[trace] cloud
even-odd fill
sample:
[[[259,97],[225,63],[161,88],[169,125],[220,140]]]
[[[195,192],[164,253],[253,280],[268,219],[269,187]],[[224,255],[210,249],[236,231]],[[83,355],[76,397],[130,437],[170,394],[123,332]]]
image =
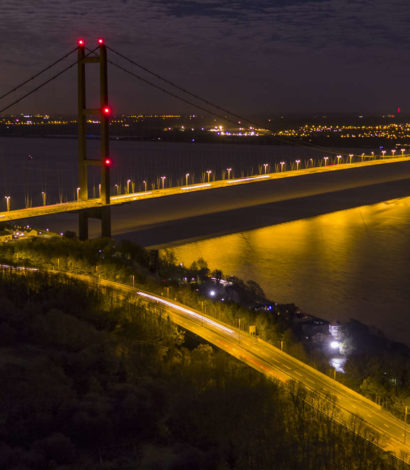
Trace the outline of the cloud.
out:
[[[124,0],[120,1],[104,0],[20,0],[2,0],[2,20],[0,24],[2,74],[0,78],[0,92],[18,80],[17,73],[23,78],[55,59],[74,46],[77,38],[83,35],[91,45],[101,34],[110,45],[184,85],[193,84],[195,88],[222,99],[247,89],[243,102],[253,102],[248,96],[250,86],[263,102],[278,102],[266,88],[264,99],[262,85],[270,82],[273,87],[281,88],[285,103],[291,101],[293,91],[287,93],[281,81],[299,89],[301,94],[308,93],[315,82],[322,89],[327,88],[330,94],[334,87],[328,83],[332,71],[337,70],[343,82],[354,72],[358,89],[365,86],[369,76],[381,87],[387,85],[388,69],[393,67],[398,81],[397,90],[404,92],[404,77],[408,76],[407,51],[410,41],[407,31],[410,15],[408,0],[247,0]],[[117,78],[113,77],[111,82],[115,87]]]

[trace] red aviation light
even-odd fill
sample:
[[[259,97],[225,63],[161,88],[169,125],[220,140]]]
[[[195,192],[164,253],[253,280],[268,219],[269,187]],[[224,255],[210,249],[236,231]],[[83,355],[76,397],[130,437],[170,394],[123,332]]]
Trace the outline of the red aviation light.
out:
[[[83,39],[78,39],[77,42],[78,46],[83,47],[85,46],[85,40]]]
[[[111,160],[110,158],[106,158],[104,161],[105,166],[111,166]]]
[[[104,106],[102,109],[102,111],[104,115],[108,115],[111,114],[111,108],[108,106]]]
[[[98,42],[99,45],[103,45],[104,43],[104,39],[102,38],[98,38],[97,42]]]

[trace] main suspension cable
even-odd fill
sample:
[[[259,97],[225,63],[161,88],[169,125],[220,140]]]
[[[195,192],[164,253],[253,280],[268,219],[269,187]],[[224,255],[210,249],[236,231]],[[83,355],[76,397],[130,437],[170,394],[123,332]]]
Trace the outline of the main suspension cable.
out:
[[[108,59],[108,63],[120,69],[126,73],[149,85],[150,86],[155,88],[185,103],[195,107],[207,113],[220,118],[221,119],[237,124],[234,120],[228,118],[204,107],[186,99],[152,82],[116,63]]]
[[[16,104],[20,102],[46,85],[63,74],[64,73],[76,65],[77,65],[78,61],[75,61],[48,79],[47,80],[25,94],[0,110],[0,114],[1,113],[7,110]],[[88,55],[95,51],[91,51],[91,52],[86,55]]]
[[[75,51],[77,50],[77,47],[76,47],[62,56],[62,57],[58,59],[34,75],[17,85],[13,88],[0,96],[0,100],[6,97],[28,83],[47,71],[68,57]]]
[[[171,86],[194,98],[207,104],[229,115],[237,118],[250,124],[256,128],[266,129],[272,131],[272,129],[267,129],[266,126],[232,112],[227,109],[216,104],[192,92],[144,66],[134,60],[119,52],[109,46],[105,47],[118,56]],[[148,80],[126,69],[120,65],[110,61],[109,62],[127,73],[134,76],[140,80],[182,101],[208,113],[232,123],[238,126],[238,122],[221,115],[183,98]],[[293,140],[283,136],[274,135],[273,138],[277,141],[289,145],[304,147],[321,152],[325,152],[329,154],[343,154],[343,153],[329,149],[330,148],[305,142],[296,142]]]
[[[223,112],[239,119],[240,120],[245,121],[253,125],[255,125],[253,122],[246,118],[236,114],[214,103],[209,100],[198,95],[192,92],[170,80],[156,73],[144,66],[140,64],[110,47],[108,45],[107,48],[112,52],[125,60],[138,67],[162,81],[173,87],[194,98]],[[236,121],[235,124],[239,124]]]

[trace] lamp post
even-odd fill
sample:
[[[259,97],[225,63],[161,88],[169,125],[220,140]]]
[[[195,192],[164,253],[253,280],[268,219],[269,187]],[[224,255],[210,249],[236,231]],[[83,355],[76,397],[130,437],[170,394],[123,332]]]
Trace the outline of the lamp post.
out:
[[[230,175],[232,168],[227,168],[228,175],[228,179],[230,179]]]
[[[79,201],[80,195],[80,187],[77,187],[76,189],[77,197],[77,201]]]
[[[264,173],[267,174],[267,168],[269,164],[267,163],[265,163],[263,164],[264,168]]]
[[[384,151],[383,149],[382,151],[383,159],[386,153],[385,149]]]
[[[8,196],[5,196],[6,201],[7,211],[10,211],[10,198],[12,197]]]
[[[191,173],[186,173],[185,176],[185,183],[186,187],[188,185],[188,181],[190,174]]]
[[[339,164],[342,157],[342,155],[337,155],[337,163]]]
[[[391,151],[393,158],[396,152],[396,149],[392,149]]]
[[[165,182],[166,176],[161,176],[162,189],[164,189]]]
[[[354,155],[353,154],[349,154],[349,163],[351,164],[352,163],[352,159]]]
[[[402,157],[405,151],[405,149],[403,148],[400,149],[402,155]]]
[[[99,198],[101,198],[101,184],[99,184],[98,187],[99,194]]]
[[[119,193],[119,185],[117,184],[114,185],[116,192],[117,196]]]
[[[324,158],[323,156],[324,162],[324,166],[328,165],[327,164],[328,158],[330,157],[326,156]]]
[[[313,167],[313,158],[309,158],[310,165]]]
[[[208,184],[210,181],[210,176],[212,172],[212,170],[208,170],[206,171],[208,178]]]
[[[40,194],[42,194],[42,199],[44,207],[46,204],[46,193],[44,191]]]
[[[281,173],[283,170],[283,166],[284,168],[285,162],[283,161],[280,162],[281,168]]]
[[[130,187],[131,179],[128,179],[127,182],[127,192],[129,195],[130,191]]]
[[[145,180],[143,180],[144,188],[145,191],[147,191],[147,181]]]
[[[299,168],[299,166],[300,160],[297,160],[295,161],[297,166],[296,170],[300,169]]]
[[[364,153],[363,153],[361,155],[362,161],[362,163],[365,155]]]

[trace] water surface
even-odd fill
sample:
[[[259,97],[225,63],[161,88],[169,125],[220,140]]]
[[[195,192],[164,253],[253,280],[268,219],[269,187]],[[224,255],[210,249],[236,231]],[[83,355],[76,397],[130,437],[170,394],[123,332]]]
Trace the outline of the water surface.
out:
[[[295,303],[303,310],[330,320],[346,320],[354,318],[381,329],[387,336],[410,344],[410,197],[376,204],[258,229],[186,244],[172,248],[179,260],[188,264],[202,256],[212,269],[220,269],[226,274],[232,274],[247,280],[252,279],[259,283],[269,298],[281,303]]]

